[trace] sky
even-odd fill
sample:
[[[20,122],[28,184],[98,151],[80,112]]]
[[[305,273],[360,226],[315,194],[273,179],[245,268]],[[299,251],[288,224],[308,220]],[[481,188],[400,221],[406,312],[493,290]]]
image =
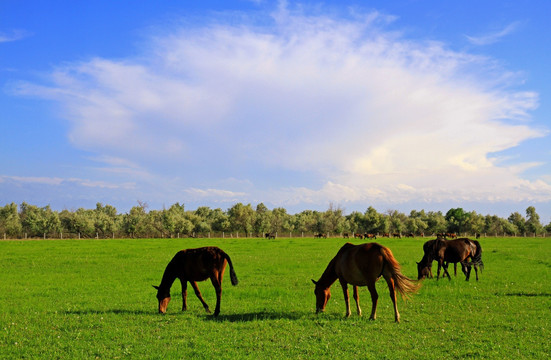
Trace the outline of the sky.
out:
[[[290,213],[339,207],[348,213],[373,207],[382,212],[397,210],[407,214],[412,210],[443,211],[458,207],[485,215],[506,217],[534,205],[544,225],[551,222],[551,29],[549,1],[407,1],[267,1],[259,0],[213,1],[78,1],[0,0],[0,206],[13,202],[63,209],[94,208],[97,202],[114,206],[122,213],[144,201],[152,209],[161,209],[177,202],[192,210],[200,206],[227,209],[237,202],[287,208]]]

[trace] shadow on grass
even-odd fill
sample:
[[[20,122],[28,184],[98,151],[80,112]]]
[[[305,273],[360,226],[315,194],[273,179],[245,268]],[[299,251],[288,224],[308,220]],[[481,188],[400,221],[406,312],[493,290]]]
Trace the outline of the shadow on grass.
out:
[[[517,292],[513,292],[515,293],[511,293],[497,294],[496,295],[521,297],[551,297],[551,293],[531,293]]]
[[[157,312],[153,310],[147,310],[149,311],[141,310],[115,309],[97,310],[91,309],[85,310],[68,310],[63,313],[70,315],[101,315],[105,314],[126,315],[157,315]]]
[[[205,320],[213,321],[242,322],[269,320],[282,320],[280,319],[297,320],[303,318],[308,314],[302,313],[282,313],[263,311],[255,312],[237,314],[221,314],[217,317],[215,317],[211,314],[203,314]],[[118,309],[111,309],[101,310],[87,309],[85,310],[68,310],[63,313],[70,315],[103,315],[107,314],[122,315],[141,315],[164,316],[153,310],[140,310]],[[172,315],[184,314],[184,312],[173,313]]]
[[[258,312],[254,312],[238,314],[221,314],[216,317],[212,316],[208,316],[204,319],[212,321],[243,322],[259,321],[268,320],[279,320],[283,319],[292,320],[297,320],[305,317],[306,314],[302,313],[284,313],[276,312],[260,311]]]

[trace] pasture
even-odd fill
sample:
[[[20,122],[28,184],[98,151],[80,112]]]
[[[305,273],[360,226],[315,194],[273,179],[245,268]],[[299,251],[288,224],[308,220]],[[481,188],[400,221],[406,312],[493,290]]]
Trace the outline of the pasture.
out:
[[[305,359],[325,358],[370,359],[549,358],[551,351],[551,238],[481,238],[485,268],[478,281],[466,282],[461,271],[451,279],[426,279],[418,293],[408,301],[397,301],[402,323],[395,323],[391,300],[384,279],[378,281],[379,302],[376,321],[368,321],[371,302],[367,288],[359,291],[364,317],[358,317],[352,300],[353,315],[346,320],[343,296],[338,282],[331,288],[332,296],[324,313],[316,315],[312,279],[318,279],[345,239],[280,238],[273,239],[185,239],[85,240],[0,241],[0,359],[42,358],[53,359],[186,359],[267,359],[282,358]],[[166,265],[179,249],[217,245],[231,256],[240,285],[231,287],[228,268],[224,277],[221,312],[218,318],[206,313],[192,290],[188,295],[188,312],[181,312],[180,283],[175,281],[167,314],[158,315],[155,291],[151,285],[158,285]],[[375,240],[390,248],[402,266],[402,272],[413,279],[417,277],[416,262],[422,258],[422,243],[429,239],[385,239]],[[200,282],[199,287],[207,303],[214,309],[215,295],[211,282]],[[356,245],[363,241],[350,239]]]

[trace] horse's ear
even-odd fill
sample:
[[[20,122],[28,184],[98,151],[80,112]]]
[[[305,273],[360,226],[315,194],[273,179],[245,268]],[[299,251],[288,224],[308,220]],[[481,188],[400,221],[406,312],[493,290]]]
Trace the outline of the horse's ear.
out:
[[[157,290],[159,290],[159,287],[154,285],[152,285],[154,289],[155,288]]]
[[[312,279],[310,280],[314,283],[313,284],[317,285],[317,281],[316,281]]]

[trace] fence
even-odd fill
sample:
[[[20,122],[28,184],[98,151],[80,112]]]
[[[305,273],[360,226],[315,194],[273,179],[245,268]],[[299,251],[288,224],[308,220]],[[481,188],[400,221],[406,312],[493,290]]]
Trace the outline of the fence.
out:
[[[33,240],[60,239],[115,239],[164,238],[220,238],[224,239],[251,238],[265,238],[267,234],[237,232],[213,232],[182,234],[178,233],[174,234],[154,232],[138,235],[119,232],[115,232],[91,235],[84,235],[80,233],[45,233],[40,236],[30,236],[26,233],[11,235],[4,233],[2,239],[5,240]],[[277,238],[325,237],[332,238],[354,238],[353,233],[348,233],[325,234],[306,232],[291,232],[279,233],[277,232],[269,234]],[[540,234],[531,233],[517,234],[500,234],[496,233],[492,234],[484,233],[479,234],[481,238],[492,237],[538,237],[545,238],[549,235],[545,232]],[[436,237],[436,234],[420,234],[413,237],[423,238]],[[463,233],[458,235],[458,237],[476,238],[476,234]],[[375,234],[379,238],[384,237],[380,234]],[[398,234],[402,237],[406,237],[406,234]],[[388,237],[398,237],[392,234]]]

